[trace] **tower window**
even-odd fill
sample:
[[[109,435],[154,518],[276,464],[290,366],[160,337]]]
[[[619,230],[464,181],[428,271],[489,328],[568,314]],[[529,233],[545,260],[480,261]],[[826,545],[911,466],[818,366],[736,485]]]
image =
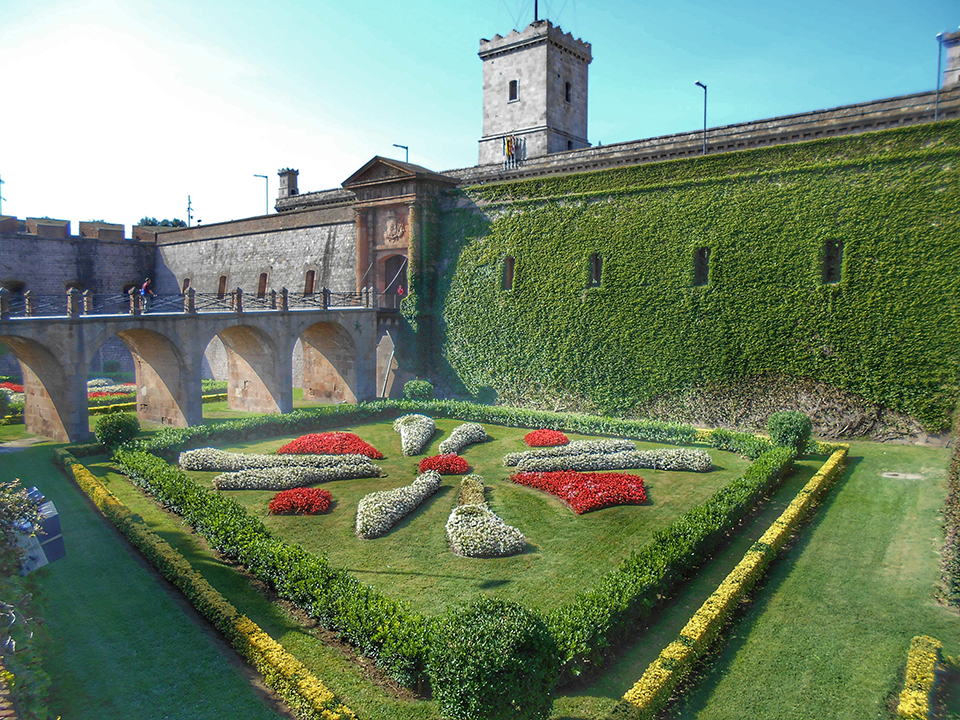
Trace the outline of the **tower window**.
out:
[[[509,83],[509,101],[514,101],[518,100],[519,93],[518,80],[511,80]]]
[[[306,273],[304,291],[304,295],[307,296],[312,295],[314,292],[315,270],[308,270]]]
[[[823,253],[822,280],[824,284],[833,284],[839,282],[841,279],[843,248],[843,241],[839,240],[829,240],[824,243]]]
[[[572,150],[573,148],[573,143],[571,140],[567,140],[567,150]]]
[[[571,83],[566,81],[565,86],[565,100],[567,103],[571,103],[572,90]]]
[[[190,278],[184,278],[183,282],[182,283],[182,293],[185,294],[190,287],[191,286],[191,282]]]
[[[513,290],[515,260],[513,256],[505,256],[503,266],[502,289],[505,290]]]
[[[257,295],[258,298],[264,298],[266,294],[266,291],[268,275],[267,273],[261,273],[259,279]]]
[[[588,287],[598,287],[601,285],[602,277],[602,257],[597,253],[593,253],[589,259],[589,274]]]
[[[226,291],[227,276],[220,276],[217,294],[219,299],[223,299],[225,297]]]
[[[694,286],[701,286],[707,285],[709,281],[709,268],[710,248],[704,247],[696,249],[694,257]]]

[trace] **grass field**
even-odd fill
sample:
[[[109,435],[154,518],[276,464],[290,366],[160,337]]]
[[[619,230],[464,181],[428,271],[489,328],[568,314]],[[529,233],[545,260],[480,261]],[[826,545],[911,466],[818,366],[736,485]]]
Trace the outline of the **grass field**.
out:
[[[854,443],[848,468],[798,541],[773,568],[767,582],[730,630],[730,639],[700,672],[699,681],[666,716],[689,718],[889,718],[888,703],[896,693],[911,636],[925,632],[943,640],[946,654],[960,655],[960,616],[933,603],[932,587],[937,578],[938,510],[942,504],[948,451],[916,447]],[[176,518],[160,510],[106,466],[93,467],[129,505],[176,545],[227,597],[299,657],[364,718],[436,719],[434,703],[408,700],[372,683],[369,669],[340,649],[326,646],[226,565],[209,555]],[[685,621],[815,468],[817,461],[805,461],[761,514],[745,526],[739,539],[680,593],[606,672],[576,687],[564,688],[554,705],[554,720],[602,718]],[[528,505],[506,492],[539,493],[502,482],[508,470],[484,470],[492,460],[476,450],[493,450],[496,443],[513,443],[524,431],[490,428],[494,442],[465,450],[469,463],[488,478],[490,505],[509,522],[520,527],[537,546],[531,566],[511,577],[481,573],[430,581],[428,602],[436,604],[441,589],[462,588],[464,593],[516,593],[551,582],[543,557],[550,542],[577,548],[583,539],[566,542],[579,517],[546,495]],[[429,582],[422,576],[455,574],[441,563],[490,564],[454,558],[445,547],[441,525],[455,499],[455,478],[445,478],[447,490],[383,539],[362,542],[351,538],[354,500],[337,487],[360,481],[327,484],[339,504],[324,521],[343,515],[337,527],[301,529],[302,538],[350,556],[356,551],[342,545],[374,545],[383,565],[422,558],[421,574],[358,572],[358,577],[389,592]],[[192,712],[105,715],[58,689],[63,676],[68,688],[85,681],[84,672],[107,678],[96,686],[109,708],[123,706],[124,686],[106,668],[126,663],[126,656],[104,660],[93,670],[84,661],[86,643],[94,643],[121,598],[96,581],[90,591],[49,596],[51,631],[67,631],[70,639],[53,652],[51,668],[64,717],[206,717]],[[408,483],[415,473],[415,459],[400,457],[398,437],[387,429],[362,426],[356,431],[389,456],[382,464],[391,474],[380,481],[388,488]],[[158,678],[157,688],[176,688],[176,673],[192,673],[193,644],[151,643],[150,658],[165,665],[171,677]],[[650,482],[652,506],[599,511],[628,510],[648,515],[656,503],[668,500],[668,478],[655,479],[649,471],[639,471]],[[42,458],[23,465],[29,473],[77,494]],[[64,518],[87,516],[84,524],[105,525],[83,502],[71,504]],[[584,552],[578,564],[602,566],[607,549],[601,541],[593,553]],[[160,638],[171,626],[194,625],[180,614],[150,628]],[[108,529],[104,538],[92,538],[97,558],[119,539]],[[265,515],[267,494],[244,493],[259,515]],[[544,593],[540,607],[555,606],[568,589]],[[86,631],[53,622],[65,613]],[[881,477],[889,471],[922,476],[914,480]],[[12,455],[0,455],[0,471],[9,472]],[[219,687],[221,681],[197,679],[195,687]],[[36,448],[17,454],[21,459],[50,451]],[[260,717],[227,708],[221,716]],[[381,540],[397,540],[391,558]],[[138,633],[118,617],[119,632]],[[434,504],[441,532],[428,520]],[[130,667],[130,687],[136,687],[136,662]],[[686,491],[678,488],[674,504],[683,504]],[[638,527],[632,536],[639,540],[651,529]],[[279,440],[248,448],[275,449]],[[437,425],[448,431],[457,422],[440,420]],[[83,572],[102,573],[98,560]],[[559,520],[534,522],[539,513]],[[155,579],[152,592],[167,593]],[[305,519],[268,517],[269,522]],[[87,604],[102,604],[88,615]],[[695,480],[711,477],[684,473]],[[413,532],[416,542],[400,537]]]

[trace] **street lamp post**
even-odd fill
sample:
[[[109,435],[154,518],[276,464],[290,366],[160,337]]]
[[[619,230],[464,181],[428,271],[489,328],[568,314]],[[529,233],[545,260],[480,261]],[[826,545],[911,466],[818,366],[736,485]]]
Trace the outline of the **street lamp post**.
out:
[[[265,214],[269,214],[269,180],[267,175],[254,174],[255,177],[263,178],[265,181]]]
[[[695,84],[703,89],[704,93],[704,110],[703,133],[703,141],[702,154],[705,155],[707,150],[706,140],[707,136],[707,86],[699,81],[698,80]]]
[[[406,155],[405,156],[405,162],[409,163],[409,147],[407,146],[394,143],[393,146],[396,147],[400,148],[405,150]]]
[[[935,107],[935,114],[934,121],[938,121],[941,86],[942,81],[941,74],[942,52],[942,48],[944,33],[939,33],[936,37],[938,44],[938,59],[937,82],[936,87],[937,89]]]

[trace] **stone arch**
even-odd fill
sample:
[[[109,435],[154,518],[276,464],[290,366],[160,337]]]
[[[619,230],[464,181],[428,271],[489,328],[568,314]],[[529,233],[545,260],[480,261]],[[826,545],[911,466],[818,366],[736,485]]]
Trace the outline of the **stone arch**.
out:
[[[222,330],[217,334],[226,349],[228,392],[228,406],[235,410],[266,413],[286,412],[292,409],[292,377],[289,351],[285,353],[280,352],[276,343],[265,331],[249,325],[233,325]]]
[[[6,335],[0,338],[16,355],[22,369],[24,392],[24,422],[26,432],[52,438],[62,442],[77,442],[89,437],[85,370],[62,363],[59,358],[64,356],[63,349],[58,350],[49,348],[36,340],[20,336]]]
[[[139,419],[182,428],[198,422],[203,418],[199,391],[190,380],[190,370],[183,354],[172,340],[159,332],[143,328],[132,328],[117,332],[117,336],[125,343],[133,358],[136,376],[137,392],[137,412]]]
[[[353,337],[342,325],[336,323],[320,322],[309,326],[300,335],[304,356],[303,385],[305,399],[355,403],[358,398],[357,375],[357,347]]]

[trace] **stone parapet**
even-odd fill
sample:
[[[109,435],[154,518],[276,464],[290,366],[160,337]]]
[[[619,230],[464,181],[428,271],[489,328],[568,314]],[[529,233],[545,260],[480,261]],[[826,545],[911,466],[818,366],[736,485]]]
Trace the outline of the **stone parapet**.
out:
[[[749,122],[716,127],[707,129],[707,152],[711,154],[864,132],[933,121],[935,113],[940,120],[960,118],[960,86],[942,91],[939,95],[934,91]],[[701,155],[704,131],[700,130],[578,150],[562,152],[526,161],[521,167],[505,170],[498,164],[450,170],[443,173],[470,184],[564,173],[582,172]]]

